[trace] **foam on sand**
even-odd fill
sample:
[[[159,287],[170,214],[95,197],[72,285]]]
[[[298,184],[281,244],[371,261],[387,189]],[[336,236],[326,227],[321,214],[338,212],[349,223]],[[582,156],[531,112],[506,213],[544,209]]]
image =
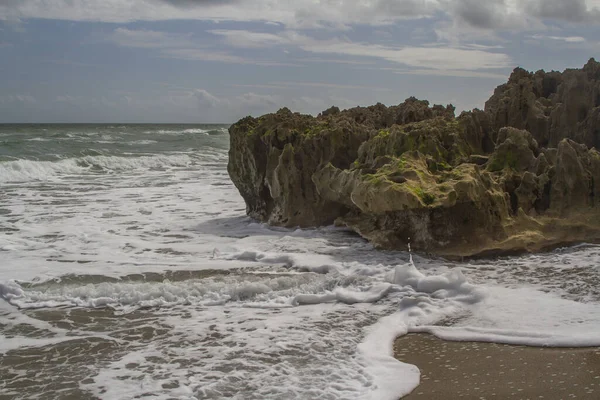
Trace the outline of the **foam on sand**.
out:
[[[589,347],[600,346],[600,309],[597,303],[583,303],[563,298],[551,293],[544,293],[532,288],[517,288],[513,289],[494,287],[488,289],[489,295],[481,304],[475,305],[464,319],[458,321],[452,326],[422,326],[411,330],[415,332],[429,332],[442,339],[460,341],[476,341],[535,346],[566,347]]]
[[[398,305],[399,311],[381,319],[368,329],[365,339],[358,347],[359,352],[367,362],[367,370],[373,377],[376,389],[371,398],[376,399],[396,399],[409,393],[419,384],[420,373],[416,366],[399,362],[393,356],[393,344],[396,338],[405,334],[415,326],[437,322],[444,318],[463,313],[466,308],[485,299],[485,292],[476,286],[468,283],[460,270],[452,270],[444,274],[427,276],[416,269],[411,259],[409,263],[395,268],[393,280],[398,296]]]
[[[327,396],[336,399],[396,399],[411,392],[419,385],[420,374],[418,367],[400,362],[393,357],[393,344],[397,337],[413,332],[429,332],[448,340],[477,340],[538,345],[567,346],[599,345],[597,330],[600,314],[593,304],[578,303],[530,288],[498,288],[471,284],[460,268],[446,269],[440,273],[426,273],[418,270],[412,261],[394,266],[337,262],[328,255],[307,255],[306,259],[296,253],[267,253],[247,250],[221,254],[221,258],[255,263],[259,269],[249,268],[246,273],[178,281],[132,282],[105,282],[83,285],[42,283],[25,287],[13,281],[0,284],[0,295],[9,302],[24,309],[62,306],[95,308],[108,307],[127,313],[151,307],[160,307],[155,312],[172,333],[149,347],[135,348],[100,372],[85,388],[96,394],[138,396],[150,391],[161,399],[176,394],[159,386],[168,383],[153,376],[179,376],[177,394],[188,393],[192,396],[209,397],[225,393],[238,393],[245,398]],[[215,338],[214,349],[223,349],[223,340],[245,354],[237,356],[230,352],[220,356],[208,348],[194,356],[199,360],[210,356],[211,368],[237,368],[241,371],[252,371],[266,367],[259,361],[268,352],[281,367],[250,375],[240,372],[239,381],[226,374],[216,377],[207,370],[208,364],[197,364],[192,368],[205,379],[198,381],[190,380],[162,362],[153,362],[152,373],[130,370],[134,360],[166,359],[183,343],[196,343],[204,334],[209,321],[219,333]],[[330,269],[317,273],[300,271],[300,266],[308,267],[329,264]],[[274,382],[291,376],[303,376],[280,390]],[[295,360],[312,347],[310,362]],[[336,369],[334,384],[323,376]],[[189,356],[194,353],[186,344],[180,350]],[[266,275],[261,268],[266,262],[272,271]],[[228,318],[222,321],[217,317],[227,310]],[[131,381],[120,379],[125,373],[134,377]],[[347,325],[351,320],[367,328]],[[135,382],[146,381],[142,391]],[[452,319],[452,326],[437,325]],[[234,361],[245,365],[225,367]],[[259,388],[254,385],[257,378],[264,384]],[[328,325],[326,332],[314,327]],[[51,343],[29,343],[32,347]],[[523,321],[514,317],[519,311]],[[258,324],[249,322],[257,318]]]

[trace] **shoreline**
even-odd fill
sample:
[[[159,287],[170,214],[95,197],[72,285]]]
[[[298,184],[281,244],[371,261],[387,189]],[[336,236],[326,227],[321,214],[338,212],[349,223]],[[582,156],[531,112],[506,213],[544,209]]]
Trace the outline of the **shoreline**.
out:
[[[429,334],[412,333],[397,338],[394,343],[394,357],[403,362],[415,365],[421,370],[420,384],[408,395],[402,398],[408,400],[425,399],[429,400],[458,399],[534,399],[557,400],[574,398],[581,399],[596,399],[600,397],[600,347],[584,348],[557,348],[521,346],[481,342],[459,342],[445,341]]]

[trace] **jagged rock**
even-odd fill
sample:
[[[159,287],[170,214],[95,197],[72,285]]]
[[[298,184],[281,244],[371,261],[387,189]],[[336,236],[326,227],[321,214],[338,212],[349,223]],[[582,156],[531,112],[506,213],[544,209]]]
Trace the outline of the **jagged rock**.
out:
[[[347,169],[357,156],[358,147],[370,136],[370,129],[360,125],[345,115],[336,119],[336,123],[332,125],[330,117],[319,119],[282,109],[276,113],[258,118],[247,117],[230,128],[231,143],[229,156],[228,172],[246,202],[248,215],[274,225],[307,227],[332,223],[335,218],[347,210],[338,204],[325,201],[316,191],[311,179],[313,173],[329,163]]]
[[[507,83],[496,88],[494,95],[485,103],[485,111],[491,115],[493,132],[497,132],[501,127],[509,126],[530,131],[541,147],[556,147],[562,139],[568,138],[591,147],[600,147],[600,64],[591,58],[582,69],[568,69],[562,73],[538,71],[533,74],[520,68],[515,69]]]
[[[487,169],[493,172],[501,171],[507,167],[514,169],[521,172],[529,170],[534,167],[538,150],[538,144],[529,132],[509,127],[505,127],[500,129],[497,140],[498,144],[489,161]]]
[[[586,167],[593,162],[586,146],[574,142],[568,139],[564,139],[559,143],[557,156],[556,171],[553,181],[551,195],[551,207],[560,214],[564,214],[573,209],[586,208],[592,205],[594,195],[593,178],[590,172]]]
[[[414,249],[450,257],[536,250],[569,242],[600,240],[600,153],[590,147],[600,142],[600,65],[591,59],[582,70],[531,73],[517,67],[506,84],[498,87],[483,111],[476,109],[454,118],[454,107],[434,105],[411,97],[398,106],[387,107],[381,104],[341,111],[334,106],[315,117],[294,113],[286,109],[257,118],[246,117],[231,127],[229,174],[246,202],[248,215],[274,225],[309,227],[334,223],[349,227],[380,248],[404,249],[409,239]]]

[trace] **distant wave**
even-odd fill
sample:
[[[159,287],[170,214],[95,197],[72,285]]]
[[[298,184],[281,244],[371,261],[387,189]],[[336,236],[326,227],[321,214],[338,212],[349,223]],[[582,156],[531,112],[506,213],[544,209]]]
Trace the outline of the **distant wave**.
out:
[[[124,144],[131,145],[145,145],[158,143],[157,141],[153,140],[137,140],[135,141],[134,141],[126,143]]]
[[[225,134],[229,132],[229,128],[221,127],[223,128],[219,128],[214,130],[209,131],[212,133],[212,132],[225,133]]]
[[[222,128],[209,129],[193,128],[174,130],[163,130],[165,129],[157,130],[148,130],[143,133],[150,134],[202,134],[206,135],[227,133],[229,128],[221,127]]]
[[[198,128],[188,128],[190,129],[176,130],[152,130],[146,131],[143,133],[150,134],[156,133],[161,134],[173,134],[198,133],[208,135],[209,131],[204,129]]]
[[[188,155],[162,155],[135,157],[104,156],[100,155],[58,160],[54,162],[50,161],[44,161],[22,160],[8,161],[0,163],[0,182],[23,182],[35,180],[44,180],[63,175],[73,175],[92,172],[102,172],[171,167],[183,167],[191,164],[192,160]]]

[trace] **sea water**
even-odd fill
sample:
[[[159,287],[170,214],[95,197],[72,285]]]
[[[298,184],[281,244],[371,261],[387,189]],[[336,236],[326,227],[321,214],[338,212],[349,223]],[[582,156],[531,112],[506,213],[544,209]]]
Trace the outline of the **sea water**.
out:
[[[397,399],[419,385],[419,366],[404,364],[392,358],[393,339],[408,332],[428,332],[447,340],[474,340],[542,346],[600,346],[600,247],[585,244],[542,254],[460,264],[399,252],[380,252],[348,230],[329,227],[304,230],[269,227],[245,216],[245,204],[227,175],[229,136],[225,125],[0,125],[0,397],[19,399],[95,398],[126,399],[147,396],[157,399]]]

